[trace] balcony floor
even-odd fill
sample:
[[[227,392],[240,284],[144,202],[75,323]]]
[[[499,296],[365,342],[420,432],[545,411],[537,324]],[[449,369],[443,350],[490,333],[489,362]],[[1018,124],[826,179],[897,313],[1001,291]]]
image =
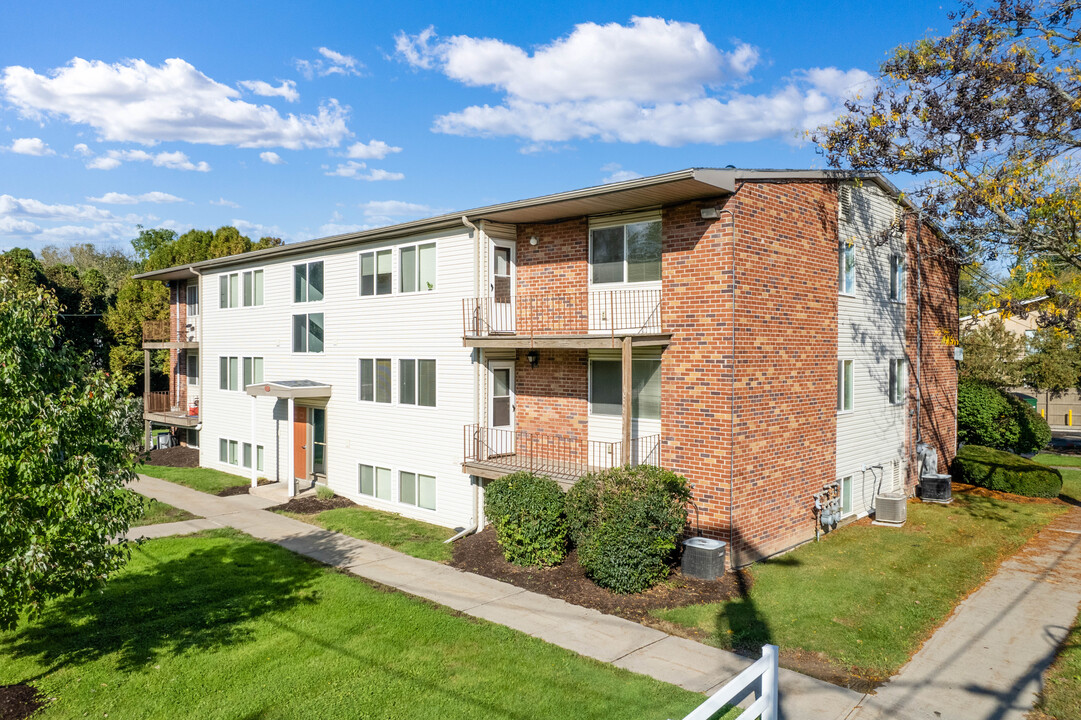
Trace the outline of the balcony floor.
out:
[[[155,412],[144,412],[144,420],[155,423],[177,427],[194,427],[199,424],[200,420],[199,416],[191,416],[184,412],[179,411]]]
[[[462,466],[464,473],[486,479],[497,479],[516,472],[532,472],[538,475],[549,477],[556,481],[566,490],[576,483],[582,476],[590,472],[603,470],[605,467],[569,462],[553,464],[549,458],[532,457],[522,454],[510,454],[488,458],[484,460],[472,460],[464,462]]]
[[[619,347],[624,337],[630,337],[632,346],[636,347],[651,346],[666,346],[671,343],[671,333],[651,334],[616,332],[617,333],[557,335],[497,334],[463,336],[463,347],[521,349],[544,348],[578,349],[607,348]]]

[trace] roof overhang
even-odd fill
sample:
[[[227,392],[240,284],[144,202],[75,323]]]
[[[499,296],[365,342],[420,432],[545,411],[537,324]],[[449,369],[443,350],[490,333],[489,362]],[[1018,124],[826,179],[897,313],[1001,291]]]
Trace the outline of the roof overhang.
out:
[[[245,392],[254,397],[269,397],[298,399],[303,398],[330,398],[332,385],[306,380],[284,380],[253,384],[245,387]]]

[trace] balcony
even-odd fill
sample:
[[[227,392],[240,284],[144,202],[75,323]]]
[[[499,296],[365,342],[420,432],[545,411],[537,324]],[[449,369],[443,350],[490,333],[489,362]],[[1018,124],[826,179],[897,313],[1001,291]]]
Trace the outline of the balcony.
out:
[[[491,480],[515,472],[526,471],[550,477],[565,487],[572,485],[584,474],[624,465],[660,465],[661,435],[642,436],[632,439],[625,457],[623,442],[604,442],[583,440],[555,435],[489,427],[473,424],[464,427],[464,453],[463,472]]]
[[[661,289],[620,289],[562,294],[472,298],[463,299],[463,337],[465,346],[521,348],[548,347],[573,348],[616,347],[623,338],[631,337],[633,345],[667,345],[670,336],[663,333]]]
[[[167,425],[181,427],[193,427],[199,424],[199,397],[189,399],[190,408],[182,408],[172,404],[169,392],[161,392],[154,391],[144,393],[144,419]]]
[[[143,348],[148,350],[153,349],[191,349],[198,348],[199,344],[197,341],[198,333],[197,325],[193,322],[189,322],[180,333],[180,339],[175,338],[171,320],[160,320],[144,321],[142,328]]]

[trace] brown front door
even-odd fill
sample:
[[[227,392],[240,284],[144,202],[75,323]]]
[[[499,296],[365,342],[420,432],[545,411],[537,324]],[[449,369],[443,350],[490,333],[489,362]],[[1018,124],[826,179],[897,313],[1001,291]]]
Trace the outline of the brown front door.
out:
[[[305,481],[308,477],[307,465],[307,430],[308,426],[307,417],[308,408],[301,406],[295,406],[294,411],[294,477]]]

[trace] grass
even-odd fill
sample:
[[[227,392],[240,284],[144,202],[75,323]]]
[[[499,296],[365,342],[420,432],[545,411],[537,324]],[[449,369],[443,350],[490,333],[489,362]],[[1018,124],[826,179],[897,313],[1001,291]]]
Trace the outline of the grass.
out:
[[[691,606],[657,612],[662,619],[704,631],[712,644],[725,648],[756,649],[766,643],[823,654],[832,661],[870,679],[884,679],[897,670],[948,616],[954,606],[992,574],[1002,558],[1016,552],[1033,534],[1067,508],[1053,503],[1017,503],[958,493],[950,506],[909,503],[907,524],[901,528],[878,527],[865,523],[849,526],[783,556],[750,567],[753,584],[743,596],[725,603]]]
[[[1033,457],[1032,460],[1047,465],[1055,466],[1074,467],[1081,468],[1081,456],[1075,455],[1064,455],[1047,452],[1041,452]]]
[[[1076,466],[1078,470],[1059,470],[1063,478],[1063,486],[1059,498],[1073,505],[1081,505],[1081,456],[1062,455],[1051,453],[1040,453],[1032,459],[1050,466]]]
[[[510,720],[580,718],[680,718],[703,700],[703,696],[601,663],[501,626],[479,621],[399,593],[376,589],[359,580],[308,561],[283,549],[227,529],[202,534],[150,541],[136,548],[131,563],[99,592],[52,602],[39,620],[0,634],[0,684],[31,682],[53,701],[34,720],[55,720],[102,716],[154,719],[207,719],[504,718]]]
[[[143,497],[143,513],[137,520],[132,523],[132,527],[142,526],[181,521],[192,519],[196,516],[184,510],[172,506],[154,499]]]
[[[144,464],[136,467],[138,473],[180,484],[210,494],[215,494],[228,488],[249,485],[251,481],[247,478],[207,468],[179,468]]]
[[[283,512],[283,514],[314,524],[326,529],[382,545],[419,558],[442,562],[451,560],[452,548],[443,542],[454,534],[452,530],[383,511],[358,506],[328,510],[312,515],[307,515]]]
[[[1055,661],[1044,675],[1044,684],[1036,709],[1044,714],[1036,717],[1047,717],[1063,720],[1081,717],[1081,614],[1079,614]]]

